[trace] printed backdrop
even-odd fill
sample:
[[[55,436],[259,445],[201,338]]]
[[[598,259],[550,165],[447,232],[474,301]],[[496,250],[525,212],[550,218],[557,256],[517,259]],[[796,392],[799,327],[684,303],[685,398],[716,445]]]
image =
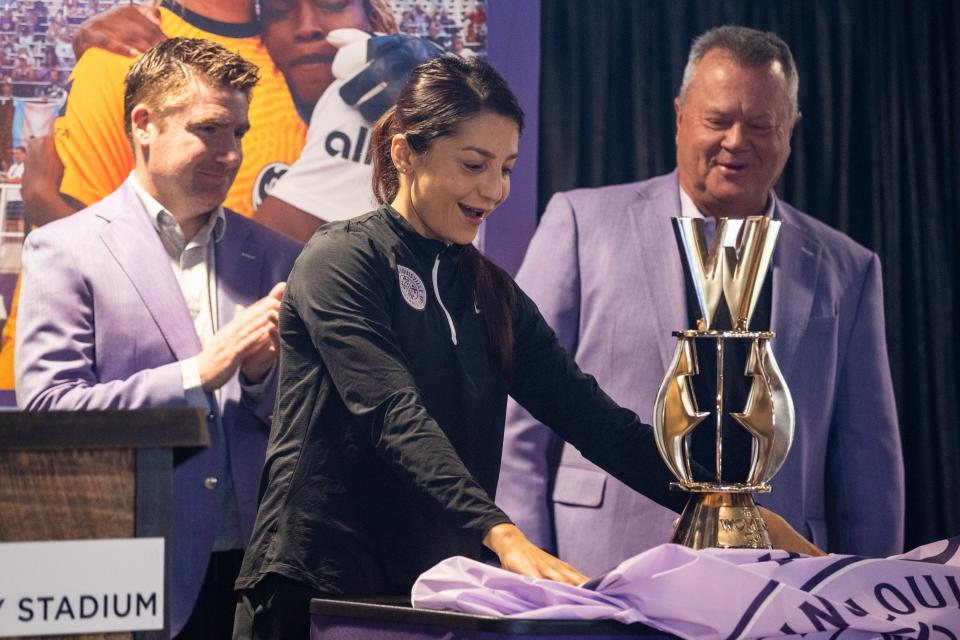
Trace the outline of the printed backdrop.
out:
[[[523,144],[521,165],[511,199],[524,207],[524,214],[505,221],[503,238],[480,237],[481,247],[512,272],[516,270],[534,225],[536,134],[536,85],[538,57],[539,1],[512,3],[501,0],[390,0],[391,22],[400,33],[424,39],[464,57],[484,56],[497,65],[515,88],[528,115],[528,127]],[[7,162],[14,146],[27,145],[31,139],[51,133],[56,116],[62,114],[68,93],[86,95],[84,82],[94,82],[88,76],[70,74],[76,64],[70,44],[80,24],[93,15],[127,4],[126,0],[91,0],[83,3],[70,0],[0,0],[0,102],[13,102],[10,119],[0,119],[0,139]],[[19,208],[7,206],[0,210],[0,321],[4,325],[0,352],[0,406],[15,406],[13,375],[13,352],[21,249],[25,227]],[[252,199],[252,207],[259,206],[262,196],[275,186],[288,166],[277,162],[258,177],[265,185]],[[322,118],[299,109],[299,128],[323,126]],[[327,135],[326,151],[331,157],[347,151],[332,143]],[[326,95],[344,84],[337,79],[316,104],[331,104]],[[341,109],[330,109],[331,117],[345,117],[343,111],[352,109],[339,102]],[[167,0],[161,6],[181,14],[184,8]],[[379,3],[363,0],[366,10],[384,11]],[[284,127],[276,137],[292,140],[289,128]],[[338,184],[328,169],[323,182]],[[261,149],[248,148],[250,137],[245,140],[246,156]],[[103,193],[102,185],[91,186],[89,193]],[[91,180],[103,181],[103,174],[93,172]],[[93,139],[86,149],[100,147]],[[369,184],[354,178],[351,185]],[[264,74],[281,77],[276,69]],[[111,175],[111,190],[119,185]],[[82,55],[104,55],[93,50]],[[309,146],[311,134],[308,130],[305,143]]]

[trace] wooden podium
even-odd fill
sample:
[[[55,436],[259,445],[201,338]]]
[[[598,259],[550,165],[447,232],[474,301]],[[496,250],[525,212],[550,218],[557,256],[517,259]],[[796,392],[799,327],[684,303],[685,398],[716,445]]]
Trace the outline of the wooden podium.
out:
[[[204,413],[193,408],[126,411],[47,412],[0,412],[0,542],[12,542],[147,537],[167,537],[170,520],[173,466],[210,442]],[[73,636],[77,638],[130,638],[156,640],[169,637],[169,612],[165,610],[163,631]],[[169,586],[169,555],[166,560],[167,589]]]

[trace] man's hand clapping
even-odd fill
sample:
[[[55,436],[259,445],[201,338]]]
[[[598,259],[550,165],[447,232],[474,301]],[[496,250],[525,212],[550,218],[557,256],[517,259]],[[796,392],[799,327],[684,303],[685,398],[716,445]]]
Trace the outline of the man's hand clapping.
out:
[[[255,383],[261,381],[275,361],[279,346],[278,323],[280,302],[286,285],[282,282],[274,286],[270,293],[237,314],[232,321],[220,329],[206,345],[197,357],[202,387],[205,392],[211,392],[223,386],[239,368],[249,381]]]

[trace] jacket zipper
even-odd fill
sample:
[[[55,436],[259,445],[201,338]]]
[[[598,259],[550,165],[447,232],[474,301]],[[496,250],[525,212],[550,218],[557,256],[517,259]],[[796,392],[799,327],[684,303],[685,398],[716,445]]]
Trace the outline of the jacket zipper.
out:
[[[435,261],[432,271],[432,281],[435,295],[441,308],[445,315],[449,325],[451,333],[451,337],[453,345],[457,346],[457,336],[454,324],[450,315],[447,309],[444,305],[441,298],[438,285],[438,272],[440,261],[440,254],[438,254]]]

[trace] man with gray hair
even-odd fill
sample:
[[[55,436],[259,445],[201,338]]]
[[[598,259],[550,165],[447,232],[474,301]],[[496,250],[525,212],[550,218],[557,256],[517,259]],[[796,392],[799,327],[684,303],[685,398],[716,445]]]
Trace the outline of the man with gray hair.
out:
[[[557,333],[561,343],[615,400],[651,423],[656,395],[676,345],[670,332],[695,326],[700,311],[693,292],[688,290],[670,218],[680,216],[704,218],[709,238],[715,219],[766,216],[782,222],[778,246],[751,325],[774,330],[773,349],[796,406],[796,427],[792,450],[762,503],[827,551],[882,556],[899,552],[903,542],[904,498],[902,456],[885,340],[879,258],[842,234],[779,200],[773,189],[790,155],[790,138],[799,119],[797,70],[788,47],[778,36],[735,25],[708,30],[693,43],[676,106],[677,171],[641,182],[555,194],[547,208],[517,278]],[[573,447],[556,442],[550,432],[514,403],[510,407],[497,502],[529,537],[590,576],[669,539],[676,514],[654,504],[585,460]],[[751,441],[742,429],[725,427],[724,468],[744,469],[749,463]],[[724,362],[732,406],[742,406],[749,389],[741,353],[739,363]],[[710,428],[693,430],[690,455],[711,469],[714,443]],[[705,380],[712,380],[717,364],[701,354],[701,374],[692,378],[699,406],[712,406]]]

